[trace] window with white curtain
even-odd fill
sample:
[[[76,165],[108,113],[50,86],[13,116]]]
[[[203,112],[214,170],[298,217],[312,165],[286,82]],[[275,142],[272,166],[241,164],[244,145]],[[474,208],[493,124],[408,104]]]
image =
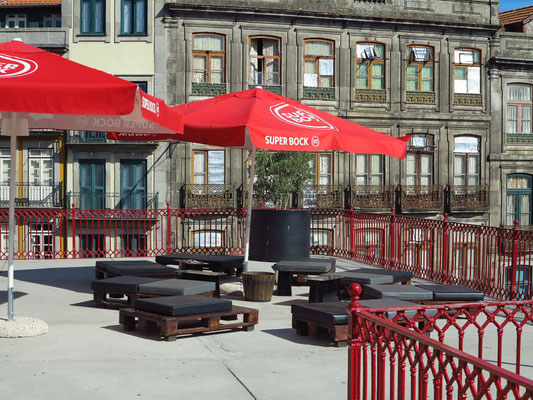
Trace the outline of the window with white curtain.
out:
[[[406,185],[411,186],[428,186],[433,185],[433,162],[434,158],[433,139],[432,135],[413,135],[408,144],[408,152],[405,158],[405,173]]]
[[[265,37],[255,37],[250,38],[249,53],[249,85],[281,85],[280,74],[280,39]]]
[[[0,200],[5,201],[9,200],[9,185],[10,163],[10,149],[0,149]]]
[[[313,176],[311,179],[310,184],[319,185],[332,185],[332,153],[310,153],[313,157],[310,162],[311,170]]]
[[[378,90],[385,89],[385,62],[384,58],[385,46],[381,44],[369,43],[357,43],[356,70],[356,89],[371,89]]]
[[[223,35],[209,34],[195,34],[193,37],[193,83],[225,83],[225,39]]]
[[[508,86],[507,95],[507,133],[530,134],[532,133],[531,125],[532,99],[531,86],[522,84],[512,84]]]
[[[481,75],[480,52],[479,50],[467,49],[455,49],[454,54],[454,93],[469,94],[481,94]]]
[[[224,246],[224,232],[215,230],[198,230],[192,232],[193,247],[197,248],[214,247],[220,247]]]
[[[224,184],[224,168],[225,164],[224,157],[224,150],[193,150],[193,165],[192,172],[194,184]]]
[[[384,170],[383,161],[384,159],[382,155],[376,155],[356,154],[356,185],[360,186],[375,185],[383,185],[384,181]]]
[[[454,138],[454,186],[473,186],[480,184],[480,153],[479,138],[472,136],[458,136]]]
[[[407,91],[431,92],[434,91],[434,51],[433,47],[419,46],[408,46],[408,57],[406,75]]]
[[[309,87],[335,87],[335,76],[334,41],[312,39],[314,40],[304,40],[304,86]]]

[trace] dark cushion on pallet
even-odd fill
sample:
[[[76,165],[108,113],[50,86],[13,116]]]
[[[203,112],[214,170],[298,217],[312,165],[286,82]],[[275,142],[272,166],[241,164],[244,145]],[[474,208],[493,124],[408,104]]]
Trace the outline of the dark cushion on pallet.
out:
[[[409,271],[401,271],[391,270],[380,268],[359,268],[353,271],[356,272],[378,274],[391,275],[393,278],[393,282],[400,282],[409,280],[413,278],[413,273]]]
[[[382,284],[393,283],[393,279],[391,275],[364,273],[362,273],[355,270],[353,271],[347,271],[331,274],[330,276],[340,279],[341,285],[348,285],[352,283],[358,283],[362,285],[373,284]]]
[[[340,301],[338,302],[319,303],[297,304],[293,304],[291,307],[292,314],[298,316],[328,325],[344,325],[348,324],[348,313],[347,309],[349,302]],[[416,306],[416,304],[396,299],[374,299],[372,300],[361,300],[360,303],[363,308],[392,307],[403,307]],[[388,311],[383,314],[390,319],[394,317],[397,313],[396,311]],[[406,312],[407,317],[412,317],[416,315],[416,310]]]
[[[210,269],[221,270],[233,268],[240,268],[243,266],[244,258],[243,256],[226,255],[210,255],[200,254],[178,253],[156,256],[155,261],[160,264],[167,265],[172,264],[177,265],[184,260],[191,260],[200,261],[208,263]]]
[[[433,300],[433,293],[427,290],[415,286],[407,285],[374,285],[365,285],[363,289],[363,295],[367,298],[379,299],[384,298],[394,298],[409,301],[416,301]]]
[[[139,285],[139,293],[143,294],[168,296],[179,295],[193,295],[208,292],[214,292],[216,288],[215,282],[209,282],[196,280],[178,279],[167,279],[165,280],[159,280]]]
[[[431,284],[421,284],[415,286],[432,292],[433,296],[433,300],[438,301],[480,301],[484,300],[484,292],[475,290],[462,285],[453,285]]]
[[[332,265],[329,261],[325,262],[317,261],[281,261],[271,266],[274,271],[280,271],[305,274],[316,274],[327,273],[332,269]]]
[[[110,278],[92,281],[92,290],[98,290],[104,292],[134,293],[138,293],[138,288],[140,284],[142,284],[159,281],[159,278],[150,278],[135,276],[119,276]]]
[[[322,263],[322,262],[331,264],[331,269],[332,269],[336,267],[336,260],[335,258],[323,257],[311,257],[307,258],[299,258],[293,261],[319,262]],[[285,260],[280,260],[283,261]]]
[[[106,261],[96,261],[95,263],[95,267],[103,271],[107,271],[107,267],[110,266],[116,266],[114,267],[121,266],[141,265],[152,264],[157,264],[155,263],[150,261],[144,260],[130,260],[116,261],[108,260],[110,261],[104,260]]]
[[[182,316],[225,311],[231,310],[233,303],[229,300],[203,296],[197,295],[188,295],[186,296],[173,296],[145,299],[139,299],[135,301],[135,309],[167,316]]]
[[[164,278],[167,277],[169,278],[177,276],[177,271],[175,268],[163,266],[157,263],[146,261],[141,263],[137,262],[130,263],[119,261],[114,264],[114,262],[107,262],[106,271],[111,274],[118,275],[143,276],[158,277]]]

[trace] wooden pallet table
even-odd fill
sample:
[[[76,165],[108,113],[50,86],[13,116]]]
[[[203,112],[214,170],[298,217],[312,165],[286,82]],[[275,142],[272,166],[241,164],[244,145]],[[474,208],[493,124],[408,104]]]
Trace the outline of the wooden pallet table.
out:
[[[158,328],[161,337],[168,341],[175,341],[177,336],[198,333],[241,328],[246,331],[252,331],[258,322],[258,310],[254,309],[237,306],[233,306],[231,310],[219,312],[173,317],[126,308],[120,310],[119,321],[123,326],[124,330],[128,331],[132,331],[136,329],[146,330]],[[235,318],[243,320],[235,321]]]

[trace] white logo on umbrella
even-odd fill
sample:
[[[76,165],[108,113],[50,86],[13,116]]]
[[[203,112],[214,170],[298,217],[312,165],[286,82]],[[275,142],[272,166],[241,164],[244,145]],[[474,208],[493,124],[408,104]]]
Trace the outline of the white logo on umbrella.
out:
[[[286,123],[304,128],[320,130],[338,130],[337,128],[318,116],[311,112],[291,105],[287,103],[283,102],[270,107],[270,110],[273,115],[280,120]]]
[[[36,71],[38,67],[37,63],[31,60],[21,58],[7,55],[0,53],[0,78],[10,78],[24,76],[32,73]]]

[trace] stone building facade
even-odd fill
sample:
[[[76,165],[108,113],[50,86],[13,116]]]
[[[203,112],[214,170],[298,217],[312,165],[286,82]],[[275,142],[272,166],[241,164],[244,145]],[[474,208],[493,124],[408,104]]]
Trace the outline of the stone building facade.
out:
[[[533,38],[526,33],[501,32],[498,17],[498,1],[484,1],[320,1],[231,1],[198,0],[185,2],[165,1],[156,23],[156,86],[170,103],[179,104],[261,85],[267,89],[393,136],[413,135],[406,160],[333,152],[316,155],[314,186],[299,198],[314,206],[317,198],[328,198],[332,205],[371,211],[390,211],[391,207],[403,214],[431,217],[448,212],[451,220],[507,226],[517,218],[521,225],[531,225],[531,201],[530,122],[533,49]],[[176,148],[171,168],[172,203],[197,190],[191,184],[224,184],[226,191],[240,188],[246,181],[246,152],[233,149],[213,149],[191,144],[179,144]],[[209,174],[210,164],[217,173]]]

